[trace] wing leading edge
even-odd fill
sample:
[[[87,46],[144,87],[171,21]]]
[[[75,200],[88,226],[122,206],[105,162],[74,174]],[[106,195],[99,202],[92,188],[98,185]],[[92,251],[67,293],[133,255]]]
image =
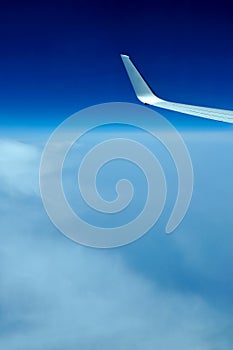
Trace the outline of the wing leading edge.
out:
[[[121,57],[128,75],[137,97],[142,103],[152,105],[161,108],[182,113],[200,117],[229,123],[233,123],[233,111],[229,110],[197,106],[172,102],[167,101],[159,98],[156,95],[145,81],[142,76],[127,55],[121,55]]]

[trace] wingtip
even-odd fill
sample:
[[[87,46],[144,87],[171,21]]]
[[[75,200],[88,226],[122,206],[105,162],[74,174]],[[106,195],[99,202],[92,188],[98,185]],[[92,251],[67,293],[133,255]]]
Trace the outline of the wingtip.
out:
[[[128,74],[129,80],[130,80],[137,97],[142,103],[156,105],[154,104],[162,101],[162,100],[156,96],[152,90],[144,79],[131,60],[128,55],[122,54],[121,53],[121,57],[126,70]]]
[[[129,58],[129,56],[125,54],[120,54],[121,58],[126,57],[124,58]]]

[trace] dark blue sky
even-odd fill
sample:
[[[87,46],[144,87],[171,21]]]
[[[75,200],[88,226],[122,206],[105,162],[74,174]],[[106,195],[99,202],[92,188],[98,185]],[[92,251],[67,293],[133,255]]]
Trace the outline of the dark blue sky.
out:
[[[98,103],[116,101],[138,102],[129,83],[119,56],[122,52],[130,55],[159,96],[172,100],[232,109],[233,105],[232,95],[233,83],[233,35],[232,6],[230,1],[222,1],[217,5],[206,0],[204,4],[190,1],[101,1],[54,1],[35,2],[1,1],[0,26],[1,43],[0,68],[1,81],[0,86],[1,102],[0,106],[1,124],[32,125],[56,124],[71,114],[85,107]]]

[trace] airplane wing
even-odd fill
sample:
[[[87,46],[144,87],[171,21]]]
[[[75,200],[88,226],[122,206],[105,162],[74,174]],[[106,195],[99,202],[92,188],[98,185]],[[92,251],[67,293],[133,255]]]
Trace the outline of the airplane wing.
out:
[[[152,105],[161,108],[178,112],[191,115],[209,119],[217,120],[222,122],[233,123],[233,111],[214,108],[204,107],[192,105],[170,102],[159,98],[153,91],[145,81],[130,59],[128,55],[121,55],[121,57],[128,75],[137,97],[142,103]]]

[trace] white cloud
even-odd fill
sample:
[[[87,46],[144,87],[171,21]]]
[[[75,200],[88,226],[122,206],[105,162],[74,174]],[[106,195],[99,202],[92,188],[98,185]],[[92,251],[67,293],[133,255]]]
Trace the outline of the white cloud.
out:
[[[38,193],[38,168],[40,157],[40,153],[36,147],[20,142],[12,140],[6,140],[0,139],[0,174],[1,190],[9,194],[9,193],[13,194],[18,193],[29,195],[33,194]]]
[[[65,238],[50,224],[38,197],[32,196],[24,200],[17,193],[32,194],[36,191],[35,180],[37,176],[39,153],[35,147],[15,142],[1,141],[1,161],[4,166],[0,173],[1,179],[0,189],[5,191],[4,199],[0,200],[1,218],[0,253],[1,257],[0,274],[0,348],[6,350],[35,350],[68,349],[97,350],[140,349],[147,350],[156,349],[165,350],[169,349],[190,350],[213,350],[221,348],[228,350],[232,348],[232,338],[231,333],[232,319],[226,314],[198,295],[167,288],[155,280],[150,280],[145,276],[139,274],[136,269],[130,269],[121,255],[121,249],[109,250],[95,250],[82,247]],[[195,241],[185,247],[187,255],[190,248],[193,252]],[[163,255],[163,251],[157,250],[157,254]]]
[[[1,322],[1,331],[5,336],[0,337],[0,347],[9,350],[32,349],[110,349],[170,349],[211,349],[211,337],[218,332],[222,332],[227,325],[227,320],[198,296],[179,293],[165,289],[130,270],[119,256],[120,249],[110,253],[81,247],[61,237],[57,233],[46,231],[46,225],[43,220],[39,226],[30,221],[30,228],[34,234],[25,238],[23,232],[14,233],[4,241],[1,280],[1,308],[3,312],[3,318]],[[51,234],[55,234],[52,238],[46,237]],[[17,229],[12,225],[13,230]],[[43,236],[39,237],[41,232]]]

